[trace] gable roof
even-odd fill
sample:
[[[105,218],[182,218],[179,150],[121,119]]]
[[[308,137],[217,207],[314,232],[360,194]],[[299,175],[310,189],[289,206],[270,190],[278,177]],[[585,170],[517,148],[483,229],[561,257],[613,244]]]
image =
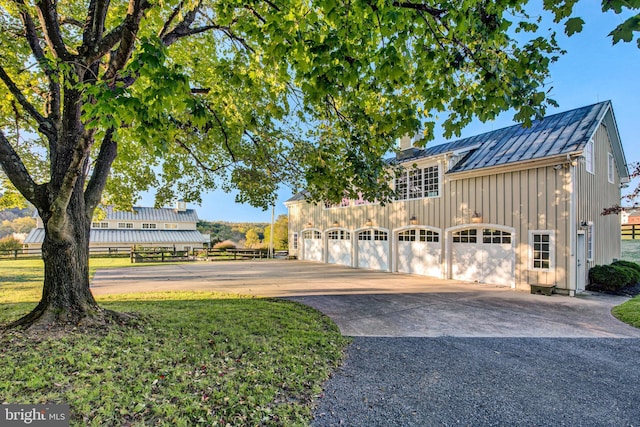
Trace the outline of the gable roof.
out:
[[[132,211],[118,211],[108,208],[106,210],[106,217],[104,220],[131,221],[155,221],[178,222],[198,222],[198,217],[196,211],[193,209],[188,209],[181,211],[171,208],[160,208],[134,207]]]
[[[548,116],[540,120],[534,121],[529,129],[520,124],[424,149],[414,149],[410,157],[401,157],[398,161],[405,162],[442,154],[468,151],[466,155],[447,172],[451,173],[475,170],[540,159],[561,155],[581,154],[586,144],[593,136],[601,123],[605,126],[609,134],[618,170],[623,181],[629,177],[627,167],[610,101],[603,102]]]

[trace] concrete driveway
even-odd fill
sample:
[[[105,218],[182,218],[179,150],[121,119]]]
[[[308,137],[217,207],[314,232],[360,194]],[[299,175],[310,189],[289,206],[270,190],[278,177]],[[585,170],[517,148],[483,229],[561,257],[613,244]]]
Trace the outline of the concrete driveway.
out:
[[[101,270],[96,272],[92,285],[93,295],[176,290],[201,290],[226,292],[268,297],[285,297],[315,307],[333,319],[344,335],[368,337],[462,337],[597,338],[640,338],[640,331],[618,321],[609,313],[612,307],[622,302],[626,298],[595,295],[586,295],[572,298],[558,295],[547,297],[496,286],[457,282],[410,275],[353,269],[339,266],[296,261],[263,261],[185,263],[174,265]]]

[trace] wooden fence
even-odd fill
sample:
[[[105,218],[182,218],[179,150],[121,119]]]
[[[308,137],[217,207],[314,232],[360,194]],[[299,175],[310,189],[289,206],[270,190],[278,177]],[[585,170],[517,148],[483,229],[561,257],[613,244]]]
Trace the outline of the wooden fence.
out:
[[[621,226],[621,236],[622,240],[640,240],[640,224],[625,224]]]
[[[172,248],[166,247],[149,248],[137,249],[129,247],[113,247],[111,248],[90,248],[90,257],[129,257],[132,263],[153,262],[172,262],[202,260],[210,261],[217,260],[230,260],[265,259],[269,257],[268,249],[206,249],[176,250]],[[5,259],[18,259],[41,258],[41,249],[24,249],[8,250],[0,251],[0,260]],[[278,251],[273,255],[278,258],[282,258],[287,257],[288,251]]]

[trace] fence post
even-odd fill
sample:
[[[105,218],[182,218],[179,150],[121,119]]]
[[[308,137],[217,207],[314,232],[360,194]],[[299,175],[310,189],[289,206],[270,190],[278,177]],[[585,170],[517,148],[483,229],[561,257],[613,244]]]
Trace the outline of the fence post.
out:
[[[14,249],[14,260],[17,260],[18,256],[18,249]]]

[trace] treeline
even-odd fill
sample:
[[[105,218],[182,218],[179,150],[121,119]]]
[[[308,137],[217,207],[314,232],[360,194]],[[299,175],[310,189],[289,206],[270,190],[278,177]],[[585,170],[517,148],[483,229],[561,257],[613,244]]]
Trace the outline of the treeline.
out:
[[[197,223],[197,228],[201,233],[210,234],[212,246],[224,242],[233,242],[236,247],[255,248],[267,248],[269,244],[271,232],[271,223],[237,223],[222,221],[206,221],[202,220]],[[288,250],[288,219],[287,215],[281,215],[277,217],[274,226],[274,250]]]

